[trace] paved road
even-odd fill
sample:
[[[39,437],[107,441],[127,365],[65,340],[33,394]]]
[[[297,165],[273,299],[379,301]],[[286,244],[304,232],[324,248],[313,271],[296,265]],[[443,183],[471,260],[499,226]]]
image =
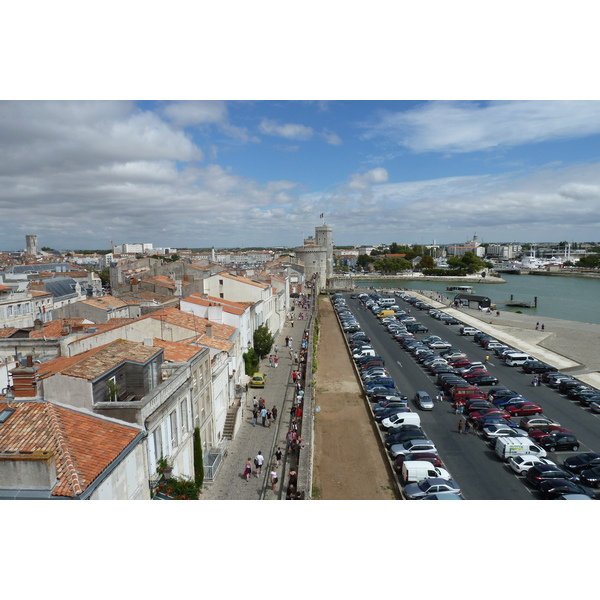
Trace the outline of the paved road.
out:
[[[466,499],[534,499],[538,496],[521,478],[513,474],[512,470],[499,460],[480,436],[458,434],[457,429],[458,418],[448,402],[436,406],[432,412],[420,412],[424,432],[435,442],[445,466],[460,485]],[[580,449],[576,452],[558,452],[548,456],[559,465],[568,456],[583,452],[600,450],[600,418],[547,386],[532,387],[532,377],[515,368],[507,367],[492,354],[489,371],[500,379],[500,384],[522,394],[543,407],[545,415],[560,422],[564,426],[574,431],[581,443]],[[438,391],[433,378],[384,329],[370,310],[361,307],[361,303],[347,296],[348,305],[357,317],[363,329],[372,340],[376,349],[385,360],[386,366],[402,392],[412,398],[416,390],[425,390],[434,398]],[[447,326],[398,298],[398,305],[402,308],[410,308],[411,314],[430,329],[429,333],[439,335],[456,347],[466,352],[471,360],[483,360],[487,352],[470,338],[458,335],[458,326]],[[422,337],[428,334],[420,334],[416,337]]]

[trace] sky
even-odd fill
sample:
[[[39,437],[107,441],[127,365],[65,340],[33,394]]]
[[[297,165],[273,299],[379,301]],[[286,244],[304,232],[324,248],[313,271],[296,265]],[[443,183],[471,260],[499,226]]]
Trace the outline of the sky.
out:
[[[26,234],[37,234],[40,246],[77,249],[107,248],[114,244],[146,242],[158,247],[198,247],[297,246],[323,221],[332,226],[336,245],[388,243],[448,243],[466,241],[476,234],[481,242],[598,241],[600,233],[600,101],[290,101],[192,101],[0,101],[0,209],[3,223],[2,250],[24,248]]]
[[[595,21],[577,6],[569,14],[545,2],[543,20],[535,5],[509,0],[497,5],[464,0],[409,5],[381,0],[374,11],[365,11],[362,3],[325,3],[305,0],[300,9],[269,0],[257,7],[238,0],[206,6],[175,0],[166,12],[151,4],[105,2],[89,12],[94,26],[82,27],[80,3],[64,0],[49,5],[35,0],[36,20],[30,19],[30,4],[10,6],[0,48],[6,57],[0,99],[0,250],[24,249],[26,234],[37,234],[39,245],[60,249],[108,249],[111,244],[146,242],[158,247],[200,247],[297,246],[324,221],[332,227],[335,245],[438,243],[465,242],[476,234],[481,242],[599,241],[600,237],[600,107],[595,80]]]

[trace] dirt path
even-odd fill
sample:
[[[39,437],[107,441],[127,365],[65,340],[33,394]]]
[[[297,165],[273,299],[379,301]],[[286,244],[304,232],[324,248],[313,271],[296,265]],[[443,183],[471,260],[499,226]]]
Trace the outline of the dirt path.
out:
[[[316,403],[322,410],[315,414],[315,424],[314,487],[318,490],[320,499],[327,500],[395,500],[392,481],[385,464],[385,458],[379,446],[368,409],[362,397],[351,360],[345,348],[343,335],[340,329],[332,306],[328,297],[319,297],[320,320],[319,345],[317,354]]]

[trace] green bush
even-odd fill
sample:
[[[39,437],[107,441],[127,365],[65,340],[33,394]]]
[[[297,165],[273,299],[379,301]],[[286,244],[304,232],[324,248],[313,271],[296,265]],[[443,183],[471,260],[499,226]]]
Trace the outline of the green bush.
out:
[[[250,348],[243,356],[245,367],[245,371],[246,375],[252,376],[258,370],[259,360],[253,348]]]

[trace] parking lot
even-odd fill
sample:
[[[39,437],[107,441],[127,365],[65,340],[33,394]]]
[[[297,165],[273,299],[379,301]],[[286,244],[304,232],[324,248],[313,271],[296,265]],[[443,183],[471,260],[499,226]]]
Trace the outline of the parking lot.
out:
[[[404,348],[375,314],[358,298],[345,293],[344,298],[349,312],[354,316],[364,334],[369,337],[375,354],[383,359],[385,367],[397,390],[407,396],[409,408],[420,415],[420,426],[427,438],[433,441],[443,467],[460,488],[460,495],[465,499],[536,499],[542,497],[537,486],[527,483],[523,475],[518,475],[504,462],[499,459],[481,432],[464,434],[464,425],[467,421],[467,413],[456,414],[454,405],[447,400],[435,403],[432,410],[420,410],[412,400],[419,389],[435,399],[440,392],[436,376],[419,362],[417,355]],[[510,367],[490,349],[485,349],[470,336],[459,335],[460,322],[447,324],[431,315],[428,309],[419,310],[411,301],[394,296],[399,312],[407,312],[409,322],[413,320],[422,325],[425,330],[413,332],[414,339],[418,341],[433,335],[447,342],[455,351],[464,353],[470,362],[481,362],[486,372],[498,380],[499,384],[522,396],[523,400],[539,406],[543,415],[557,422],[564,428],[573,432],[577,440],[577,450],[547,448],[547,458],[561,468],[566,457],[597,451],[600,446],[598,435],[598,416],[584,406],[545,384],[533,386],[533,375],[524,373],[520,367]],[[517,425],[522,415],[516,414],[512,425]],[[458,432],[458,421],[463,421],[463,433]],[[431,348],[437,355],[443,348]],[[352,336],[351,327],[346,336]],[[487,386],[481,385],[481,389],[486,390]]]

